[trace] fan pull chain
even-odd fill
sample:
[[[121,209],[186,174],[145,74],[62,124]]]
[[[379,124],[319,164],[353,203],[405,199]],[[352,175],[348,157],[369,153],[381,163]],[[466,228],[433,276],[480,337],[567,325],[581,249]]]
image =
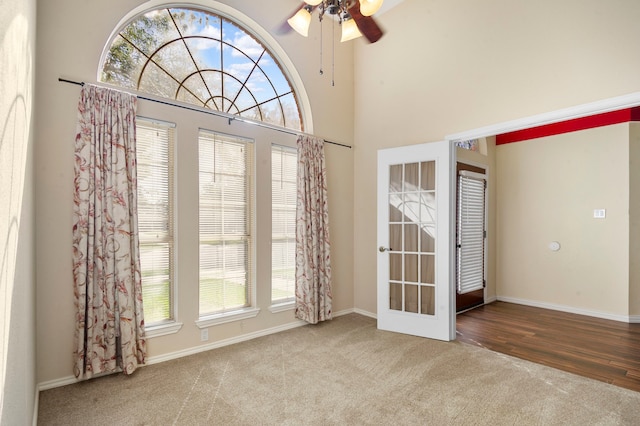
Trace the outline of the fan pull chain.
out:
[[[332,87],[336,86],[335,85],[335,20],[333,20],[332,29]]]

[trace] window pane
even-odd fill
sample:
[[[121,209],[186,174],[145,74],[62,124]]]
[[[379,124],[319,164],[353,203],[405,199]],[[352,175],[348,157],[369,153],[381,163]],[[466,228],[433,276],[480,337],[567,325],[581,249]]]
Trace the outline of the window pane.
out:
[[[138,89],[141,91],[162,97],[175,98],[178,88],[178,83],[173,79],[171,75],[161,68],[153,63],[151,63],[145,68],[145,72],[142,77]]]
[[[248,29],[226,17],[207,11],[186,7],[164,7],[142,13],[128,22],[114,34],[102,66],[101,81],[167,98],[194,104],[198,106],[240,115],[244,117],[281,125],[297,130],[302,130],[300,110],[292,86],[277,59]]]
[[[248,306],[250,287],[248,281],[248,246],[246,242],[231,241],[229,242],[219,242],[207,244],[200,244],[200,294],[199,301],[200,315],[218,313]]]
[[[202,316],[234,310],[251,305],[252,280],[251,276],[252,264],[253,148],[250,140],[201,130],[199,137],[199,194],[200,284],[199,311]]]
[[[278,146],[272,146],[272,280],[272,303],[282,303],[293,300],[295,295],[295,242],[296,200],[297,154],[296,149]]]
[[[278,125],[284,126],[283,109],[281,103],[279,99],[275,99],[260,105],[260,107],[263,113],[263,121]]]
[[[145,324],[150,325],[172,319],[171,310],[171,290],[170,258],[171,248],[169,244],[140,244],[140,250],[142,271],[144,314]]]
[[[138,199],[138,219],[144,311],[146,325],[153,325],[173,319],[172,299],[173,289],[173,156],[174,130],[172,124],[154,122],[138,118],[136,132]]]
[[[284,126],[290,128],[301,128],[301,119],[300,112],[297,106],[297,102],[295,97],[293,93],[290,93],[279,98],[282,105],[284,112]]]

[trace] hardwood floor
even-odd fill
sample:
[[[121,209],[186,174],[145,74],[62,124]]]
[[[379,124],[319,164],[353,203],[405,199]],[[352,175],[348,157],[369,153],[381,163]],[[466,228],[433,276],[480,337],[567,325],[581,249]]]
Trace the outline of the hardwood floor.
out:
[[[502,302],[495,302],[457,315],[457,339],[463,342],[482,346],[491,350],[601,381],[640,392],[640,324],[631,324],[550,310]]]

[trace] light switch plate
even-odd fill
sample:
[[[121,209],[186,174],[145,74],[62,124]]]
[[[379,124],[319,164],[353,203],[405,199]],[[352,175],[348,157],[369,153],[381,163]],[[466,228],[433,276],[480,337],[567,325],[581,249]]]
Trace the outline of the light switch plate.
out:
[[[594,218],[602,219],[606,217],[606,210],[604,209],[595,209],[593,215]]]

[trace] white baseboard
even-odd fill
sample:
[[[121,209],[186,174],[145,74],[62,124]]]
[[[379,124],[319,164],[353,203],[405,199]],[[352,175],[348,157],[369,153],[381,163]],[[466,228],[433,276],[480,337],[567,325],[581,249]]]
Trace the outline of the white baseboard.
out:
[[[39,392],[38,386],[36,386],[34,400],[34,405],[32,419],[32,426],[37,426],[38,422],[39,401],[39,396],[40,390]]]
[[[547,309],[570,313],[604,319],[627,323],[636,322],[640,322],[640,316],[631,316],[619,315],[608,313],[584,309],[563,305],[527,300],[523,299],[499,296],[497,299],[499,301]]]
[[[336,311],[338,312],[333,312],[333,318],[338,317],[354,313],[354,309],[344,309],[346,310]]]
[[[40,383],[37,386],[37,392],[64,386],[71,384],[81,381],[77,379],[72,375]]]
[[[629,317],[629,323],[640,323],[640,315],[632,315],[630,316]]]
[[[355,308],[353,311],[355,313],[365,316],[375,319],[377,319],[377,315],[378,314],[374,313],[360,309]]]
[[[170,353],[156,356],[148,358],[146,365],[151,365],[180,358],[191,355],[234,344],[273,334],[295,328],[306,325],[307,323],[301,320],[297,320],[294,322],[254,332],[241,335],[235,337],[214,342],[208,344]]]
[[[226,346],[273,334],[306,325],[308,324],[300,319],[293,322],[259,331],[245,334],[231,338],[213,342],[209,344],[186,349],[161,355],[149,357],[145,365],[151,365],[164,362]],[[36,392],[37,394],[42,391],[80,382],[74,375],[69,376],[45,382],[38,383]],[[336,317],[356,312],[353,308],[332,313]]]

